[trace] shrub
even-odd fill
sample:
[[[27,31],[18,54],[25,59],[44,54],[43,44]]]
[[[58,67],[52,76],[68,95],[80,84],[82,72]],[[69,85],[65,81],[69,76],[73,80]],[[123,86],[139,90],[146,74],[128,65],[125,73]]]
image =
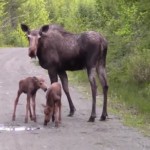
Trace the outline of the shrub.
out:
[[[130,57],[128,66],[129,72],[130,74],[131,72],[131,77],[137,82],[143,82],[141,83],[150,82],[150,53],[147,51],[150,51],[150,49],[144,49],[141,51],[139,51],[135,53]]]

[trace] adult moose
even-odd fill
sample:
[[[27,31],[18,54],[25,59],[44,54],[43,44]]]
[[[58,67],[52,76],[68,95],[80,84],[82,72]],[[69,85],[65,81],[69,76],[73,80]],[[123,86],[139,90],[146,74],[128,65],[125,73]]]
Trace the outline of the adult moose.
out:
[[[91,115],[88,122],[94,122],[96,117],[96,91],[97,89],[95,76],[97,71],[97,73],[103,89],[103,94],[104,98],[102,114],[100,120],[105,120],[107,115],[107,94],[108,88],[105,69],[107,49],[107,40],[98,33],[93,31],[85,32],[78,34],[74,34],[66,31],[63,27],[56,25],[46,25],[42,26],[39,30],[33,30],[31,31],[29,27],[25,24],[21,24],[21,28],[26,34],[28,38],[29,42],[29,56],[32,58],[38,57],[39,63],[43,68],[48,70],[49,78],[50,76],[51,83],[58,81],[58,75],[62,83],[63,88],[68,100],[70,108],[70,112],[69,116],[73,115],[75,111],[75,108],[71,99],[68,87],[68,79],[66,71],[72,71],[86,69],[89,80],[91,86],[92,96],[92,110]]]

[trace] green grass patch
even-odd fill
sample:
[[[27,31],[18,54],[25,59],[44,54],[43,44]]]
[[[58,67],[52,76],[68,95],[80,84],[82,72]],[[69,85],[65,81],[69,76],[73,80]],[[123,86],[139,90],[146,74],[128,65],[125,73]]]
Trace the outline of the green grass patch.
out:
[[[131,82],[129,83],[124,83],[126,84],[120,83],[110,83],[110,91],[109,89],[110,95],[110,99],[109,104],[111,105],[110,107],[112,112],[120,116],[123,120],[124,124],[130,126],[139,128],[145,135],[150,136],[150,101],[149,92],[147,92],[147,87],[150,85],[146,84],[139,84]]]

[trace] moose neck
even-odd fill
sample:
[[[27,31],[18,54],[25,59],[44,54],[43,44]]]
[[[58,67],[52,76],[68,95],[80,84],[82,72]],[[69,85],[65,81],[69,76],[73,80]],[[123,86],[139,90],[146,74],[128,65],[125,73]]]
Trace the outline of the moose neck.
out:
[[[48,69],[48,65],[47,60],[45,55],[47,54],[45,53],[44,52],[44,48],[42,48],[41,44],[39,47],[38,45],[37,54],[37,58],[38,56],[40,66],[45,69]]]

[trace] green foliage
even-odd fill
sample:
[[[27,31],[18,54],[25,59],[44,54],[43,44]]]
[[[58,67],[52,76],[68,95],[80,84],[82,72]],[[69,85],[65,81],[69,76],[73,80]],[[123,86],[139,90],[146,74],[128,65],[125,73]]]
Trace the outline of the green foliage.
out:
[[[45,0],[16,0],[14,1],[10,0],[6,1],[8,2],[2,1],[4,2],[0,2],[0,8],[3,7],[3,9],[0,9],[2,12],[2,18],[0,15],[2,22],[2,30],[0,38],[2,39],[4,39],[0,41],[1,46],[2,45],[21,46],[26,45],[27,42],[23,36],[20,35],[22,34],[20,31],[20,25],[21,23],[25,23],[29,25],[32,28],[37,28],[44,24],[49,24],[50,20],[48,18],[48,13],[46,9],[46,4]]]
[[[132,79],[136,81],[137,82],[142,83],[146,83],[146,82],[150,83],[150,52],[149,54],[150,50],[150,49],[143,49],[142,51],[138,51],[136,52],[132,55],[130,57],[128,65],[128,70],[131,75]]]
[[[48,16],[48,12],[46,10],[46,4],[44,0],[26,0],[28,1],[24,2],[19,10],[21,12],[24,14],[23,18],[24,19],[20,18],[20,21],[25,23],[29,25],[31,25],[32,28],[37,28],[44,24],[45,24],[49,23]]]
[[[116,83],[113,81],[111,82],[110,83],[110,98],[111,100],[109,101],[111,106],[118,112],[118,110],[120,115],[121,113],[124,121],[125,121],[125,125],[126,124],[141,128],[145,131],[150,135],[149,129],[150,117],[149,119],[150,111],[150,107],[149,103],[150,103],[149,99],[150,95],[150,86],[148,83],[142,84],[133,82],[133,81],[122,84],[118,83]]]

